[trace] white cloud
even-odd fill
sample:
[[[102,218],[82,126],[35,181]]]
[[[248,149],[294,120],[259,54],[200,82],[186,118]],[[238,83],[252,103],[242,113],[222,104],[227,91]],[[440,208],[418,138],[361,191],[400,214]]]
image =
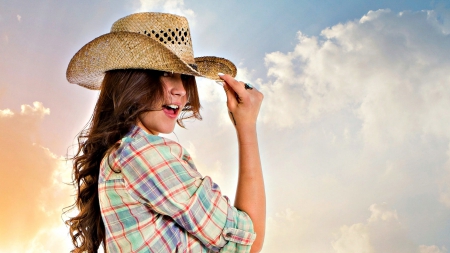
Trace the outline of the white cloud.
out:
[[[194,161],[196,161],[196,164],[197,168],[202,168],[198,171],[204,176],[208,176],[215,180],[217,182],[221,182],[226,181],[226,178],[222,170],[222,163],[218,160],[215,161],[213,166],[206,166],[205,164],[201,163],[201,159],[197,159],[197,151],[195,147],[191,141],[190,144],[186,149],[189,153]]]
[[[334,242],[333,243],[333,247],[336,253],[374,253],[375,251],[371,245],[369,235],[368,228],[364,224],[360,223],[353,225],[349,227],[344,225],[341,229],[341,237]]]
[[[276,212],[274,216],[268,216],[267,219],[264,252],[281,252],[285,253],[308,252],[302,244],[305,237],[308,237],[309,229],[313,228],[311,222],[303,217],[296,211],[289,207],[286,208]]]
[[[371,211],[371,215],[369,219],[368,220],[369,223],[373,222],[382,221],[388,221],[393,220],[397,221],[398,219],[397,211],[393,210],[394,211],[389,210],[387,205],[388,204],[384,203],[380,205],[376,204],[371,205],[369,209]]]
[[[35,101],[34,103],[33,101],[33,106],[27,105],[21,105],[21,115],[27,115],[36,117],[36,116],[42,119],[45,115],[49,115],[50,114],[50,110],[49,108],[45,108],[41,102]]]
[[[350,108],[363,122],[363,135],[369,141],[375,141],[373,136],[400,139],[408,138],[411,132],[419,132],[437,134],[450,137],[446,127],[450,122],[450,117],[443,108],[450,107],[450,88],[447,84],[450,79],[447,73],[450,62],[442,53],[450,51],[450,44],[447,37],[439,30],[432,18],[435,12],[427,12],[395,14],[387,10],[370,12],[359,20],[333,26],[322,31],[320,38],[311,37],[298,33],[299,42],[293,51],[286,53],[276,52],[267,54],[265,61],[268,67],[268,75],[272,80],[262,89],[266,95],[264,119],[266,123],[276,122],[280,127],[292,127],[295,123],[309,122],[327,113],[331,113]],[[389,125],[389,131],[385,131],[387,121]]]
[[[290,222],[294,222],[299,219],[299,216],[290,208],[288,208],[283,211],[275,214],[276,217],[279,218],[283,219]]]
[[[140,12],[153,12],[157,11],[162,12],[166,12],[179,15],[186,17],[189,21],[191,26],[194,21],[195,15],[194,10],[185,7],[184,0],[140,0],[140,5],[137,11]]]
[[[440,194],[439,199],[443,204],[449,208],[450,208],[450,142],[449,144],[447,154],[448,159],[444,166],[443,172],[443,176],[439,179],[437,180],[440,187]]]
[[[394,13],[388,10],[369,11],[360,19],[336,25],[323,30],[320,37],[308,36],[299,32],[297,45],[289,53],[275,52],[267,54],[265,60],[268,70],[267,80],[259,80],[261,89],[265,96],[261,116],[264,122],[262,138],[267,145],[263,163],[266,168],[270,185],[268,192],[273,197],[272,204],[293,203],[292,210],[296,210],[301,219],[309,223],[292,222],[293,226],[302,230],[296,234],[285,234],[291,239],[280,239],[277,232],[266,240],[270,252],[277,249],[275,245],[286,244],[303,252],[419,252],[419,245],[440,245],[445,239],[434,236],[449,219],[438,215],[450,206],[450,115],[450,76],[447,71],[450,67],[450,38],[446,31],[449,17],[430,11]],[[360,222],[364,217],[362,211],[369,205],[371,214],[366,222]],[[320,245],[319,241],[333,241],[329,249]],[[370,205],[387,201],[399,212],[385,205]],[[340,231],[334,240],[328,237],[335,231]],[[308,234],[301,233],[305,227],[310,230]],[[282,178],[287,176],[291,181]]]
[[[70,243],[67,239],[67,231],[61,219],[62,209],[70,204],[72,191],[66,184],[70,181],[70,168],[62,158],[58,157],[49,150],[39,145],[39,129],[44,116],[50,114],[50,109],[44,107],[41,102],[34,102],[32,106],[22,104],[20,113],[15,113],[9,109],[0,110],[0,161],[1,185],[0,192],[2,207],[0,214],[0,252],[36,252],[34,253],[69,251]]]
[[[432,245],[433,246],[420,245],[419,248],[419,253],[446,253],[447,251],[448,250],[444,247],[440,248],[438,246]]]
[[[414,246],[407,238],[407,232],[402,226],[398,219],[397,212],[394,210],[389,210],[388,206],[385,204],[374,204],[370,206],[371,215],[367,222],[354,224],[350,226],[341,226],[339,236],[336,240],[332,242],[333,249],[338,253],[366,253],[387,252],[410,253],[414,251]]]
[[[3,109],[5,110],[0,110],[0,117],[11,117],[15,114],[9,109]]]
[[[445,6],[442,2],[437,4],[436,9],[433,11],[428,11],[428,13],[430,17],[430,22],[436,23],[434,24],[438,27],[439,27],[444,34],[450,34],[450,10],[445,8]]]

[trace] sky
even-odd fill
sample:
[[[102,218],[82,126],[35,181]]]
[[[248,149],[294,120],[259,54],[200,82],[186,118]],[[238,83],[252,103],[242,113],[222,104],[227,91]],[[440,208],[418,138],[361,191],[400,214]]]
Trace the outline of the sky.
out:
[[[76,137],[90,119],[98,93],[67,82],[64,74],[71,57],[87,42],[108,32],[114,21],[132,13],[144,11],[168,12],[185,16],[189,20],[195,56],[215,55],[231,59],[238,67],[237,79],[251,83],[265,95],[257,127],[267,195],[267,231],[263,252],[364,253],[450,253],[450,113],[450,2],[434,0],[378,0],[259,1],[129,0],[68,0],[12,1],[0,0],[0,203],[0,252],[67,252],[72,248],[61,210],[73,203],[74,189],[68,184],[71,179],[71,163],[65,159],[76,150]],[[211,177],[221,188],[223,193],[233,199],[237,178],[237,144],[234,130],[228,118],[223,89],[212,81],[198,78],[203,120],[187,122],[187,129],[176,128],[168,137],[182,144],[191,154],[200,172]]]

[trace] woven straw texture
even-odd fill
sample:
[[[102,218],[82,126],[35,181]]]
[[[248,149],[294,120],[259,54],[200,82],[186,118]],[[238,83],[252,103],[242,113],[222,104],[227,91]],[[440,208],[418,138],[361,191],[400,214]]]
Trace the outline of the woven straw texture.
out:
[[[69,82],[78,84],[90,89],[99,89],[106,71],[116,69],[151,69],[204,77],[216,80],[220,79],[216,74],[220,72],[236,76],[236,66],[227,59],[210,56],[206,57],[194,58],[188,22],[184,17],[170,14],[158,13],[136,13],[118,20],[113,25],[110,33],[101,36],[88,43],[77,52],[70,62],[66,74]]]
[[[112,27],[111,32],[125,31],[143,34],[163,44],[178,56],[182,60],[189,64],[195,64],[194,57],[188,24],[186,18],[180,16],[163,14],[164,13],[139,13],[123,18],[115,22]],[[148,20],[152,20],[151,24]]]

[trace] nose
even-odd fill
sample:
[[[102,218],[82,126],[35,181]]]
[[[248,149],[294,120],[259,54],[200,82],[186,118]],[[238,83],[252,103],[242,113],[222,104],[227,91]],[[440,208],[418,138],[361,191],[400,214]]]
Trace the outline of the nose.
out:
[[[186,91],[183,84],[180,74],[176,74],[170,83],[169,92],[171,95],[176,96],[182,97],[186,95]]]

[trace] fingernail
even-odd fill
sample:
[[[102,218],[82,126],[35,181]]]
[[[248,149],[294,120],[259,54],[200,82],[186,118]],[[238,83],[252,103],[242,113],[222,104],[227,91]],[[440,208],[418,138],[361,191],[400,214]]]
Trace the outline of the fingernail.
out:
[[[221,81],[216,81],[216,83],[222,86],[225,84]]]
[[[218,73],[218,76],[224,76],[224,74],[222,73]]]

